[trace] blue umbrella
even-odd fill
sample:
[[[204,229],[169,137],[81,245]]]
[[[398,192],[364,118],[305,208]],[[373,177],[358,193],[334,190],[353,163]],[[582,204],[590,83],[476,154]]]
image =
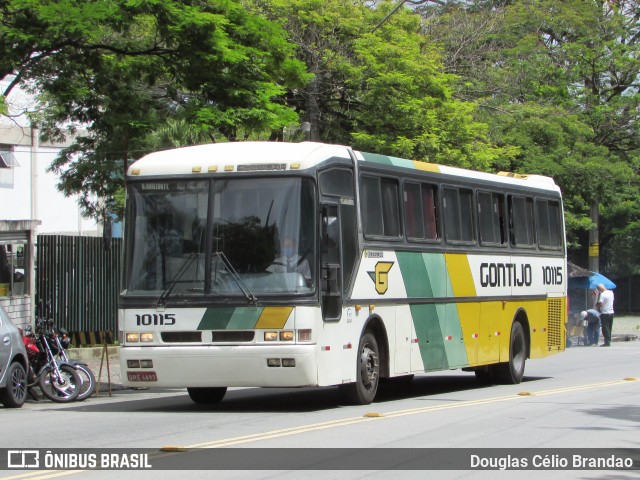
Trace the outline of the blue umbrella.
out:
[[[607,289],[616,289],[616,284],[602,274],[596,272],[592,272],[591,276],[585,277],[577,277],[569,278],[569,288],[574,289],[578,289],[582,288],[587,289],[596,289],[599,284],[603,284]]]

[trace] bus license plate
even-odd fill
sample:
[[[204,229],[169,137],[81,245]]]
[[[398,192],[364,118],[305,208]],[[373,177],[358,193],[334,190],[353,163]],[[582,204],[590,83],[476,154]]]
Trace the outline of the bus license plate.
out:
[[[128,381],[135,382],[141,381],[139,382],[158,381],[156,372],[151,371],[149,372],[127,372]]]

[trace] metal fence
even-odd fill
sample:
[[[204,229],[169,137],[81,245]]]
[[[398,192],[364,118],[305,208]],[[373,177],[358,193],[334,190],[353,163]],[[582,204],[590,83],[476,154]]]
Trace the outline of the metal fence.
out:
[[[614,291],[615,297],[614,307],[616,314],[620,314],[624,313],[629,314],[636,314],[640,313],[640,275],[635,275],[629,277],[614,279],[617,287]]]
[[[65,328],[72,333],[72,343],[79,344],[111,343],[116,337],[117,327],[117,306],[121,275],[121,255],[122,243],[121,239],[112,238],[110,249],[105,251],[103,238],[99,237],[89,237],[54,235],[38,235],[36,247],[36,305],[48,305],[50,314],[57,326]]]

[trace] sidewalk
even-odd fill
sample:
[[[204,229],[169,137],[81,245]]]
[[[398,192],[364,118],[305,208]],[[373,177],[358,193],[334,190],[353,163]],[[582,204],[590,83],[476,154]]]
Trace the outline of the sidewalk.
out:
[[[101,383],[99,388],[100,396],[108,395],[109,389],[109,382],[112,391],[117,390],[123,390],[127,388],[122,385],[122,381],[120,368],[119,347],[115,346],[108,346],[108,366],[107,363],[107,356],[104,356],[104,347],[72,348],[67,351],[69,358],[80,360],[86,363],[93,372],[97,382]]]

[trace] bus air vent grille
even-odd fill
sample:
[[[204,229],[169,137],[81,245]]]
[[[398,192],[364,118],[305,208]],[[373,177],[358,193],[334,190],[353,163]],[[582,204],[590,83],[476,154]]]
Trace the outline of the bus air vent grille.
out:
[[[212,331],[212,342],[227,343],[249,342],[253,341],[255,335],[255,331],[234,331],[231,330],[227,331]]]
[[[164,343],[191,343],[202,342],[202,332],[198,331],[178,331],[176,332],[161,332],[161,337]]]
[[[560,349],[563,344],[563,303],[564,303],[562,298],[552,298],[548,300],[548,349],[553,350]]]

